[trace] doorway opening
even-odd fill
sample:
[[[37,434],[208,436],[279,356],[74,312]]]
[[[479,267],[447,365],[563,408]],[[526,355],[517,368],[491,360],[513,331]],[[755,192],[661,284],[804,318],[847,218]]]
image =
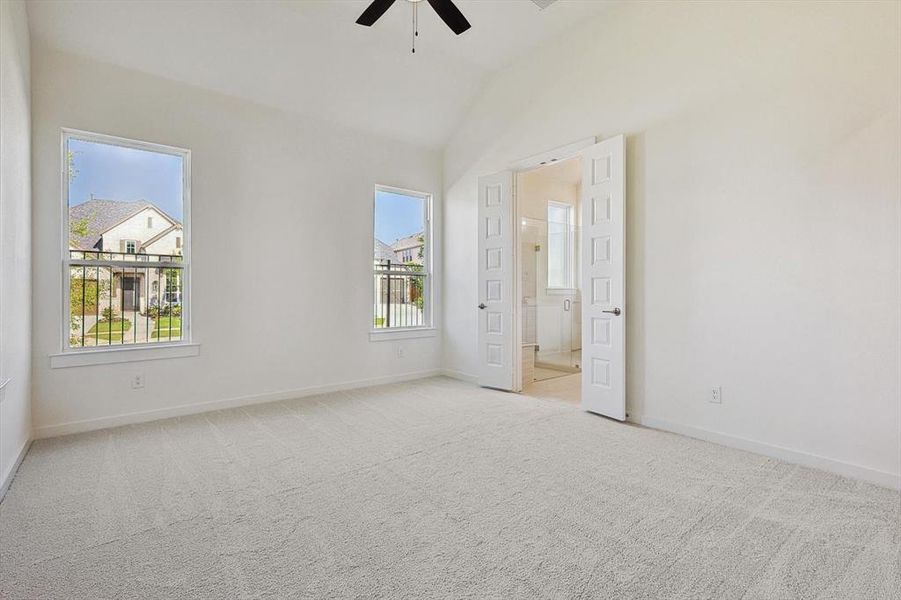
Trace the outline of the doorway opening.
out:
[[[526,159],[506,170],[478,177],[478,330],[478,385],[570,401],[590,412],[621,421],[626,420],[625,307],[625,136],[619,135],[599,141],[584,140]]]
[[[521,324],[522,382],[523,393],[579,404],[581,399],[582,300],[580,266],[582,158],[578,156],[516,173],[517,204],[520,227],[518,260],[519,298]]]

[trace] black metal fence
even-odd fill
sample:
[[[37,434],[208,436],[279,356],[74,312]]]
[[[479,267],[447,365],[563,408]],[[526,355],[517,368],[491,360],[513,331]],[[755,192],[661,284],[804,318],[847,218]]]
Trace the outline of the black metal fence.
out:
[[[182,321],[183,309],[184,262],[182,257],[177,255],[141,254],[76,250],[70,250],[68,263],[69,275],[69,347],[83,347],[134,344],[151,344],[182,340],[184,333]]]
[[[375,260],[373,273],[374,281],[374,329],[421,327],[426,326],[426,304],[427,276],[422,265],[398,263],[388,260]]]

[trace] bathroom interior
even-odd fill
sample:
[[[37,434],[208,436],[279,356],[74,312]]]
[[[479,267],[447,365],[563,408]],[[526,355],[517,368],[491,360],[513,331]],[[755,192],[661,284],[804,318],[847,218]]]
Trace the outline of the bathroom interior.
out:
[[[581,361],[581,294],[579,286],[581,159],[573,158],[517,174],[517,196],[521,218],[520,253],[520,287],[521,291],[523,391],[575,402],[579,401]]]

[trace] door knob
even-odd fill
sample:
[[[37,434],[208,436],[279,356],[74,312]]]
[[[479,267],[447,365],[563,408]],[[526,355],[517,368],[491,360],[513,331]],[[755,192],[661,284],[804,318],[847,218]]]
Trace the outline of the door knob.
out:
[[[617,307],[611,310],[604,310],[601,312],[613,314],[617,316],[619,316],[622,312],[620,308]]]
[[[479,309],[485,309],[486,307],[487,306],[483,303],[480,303],[478,306]]]

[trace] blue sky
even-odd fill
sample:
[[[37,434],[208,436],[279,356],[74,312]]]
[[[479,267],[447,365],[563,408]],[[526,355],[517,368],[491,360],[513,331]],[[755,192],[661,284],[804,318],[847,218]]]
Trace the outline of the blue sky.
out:
[[[418,197],[409,196],[385,191],[377,191],[375,200],[376,204],[375,217],[375,237],[389,245],[400,238],[405,237],[424,231],[424,200]]]
[[[183,158],[178,156],[75,139],[69,139],[68,150],[74,153],[75,176],[69,181],[69,205],[74,206],[89,200],[92,194],[97,198],[126,201],[145,200],[154,204],[162,210],[179,221],[183,221]]]

